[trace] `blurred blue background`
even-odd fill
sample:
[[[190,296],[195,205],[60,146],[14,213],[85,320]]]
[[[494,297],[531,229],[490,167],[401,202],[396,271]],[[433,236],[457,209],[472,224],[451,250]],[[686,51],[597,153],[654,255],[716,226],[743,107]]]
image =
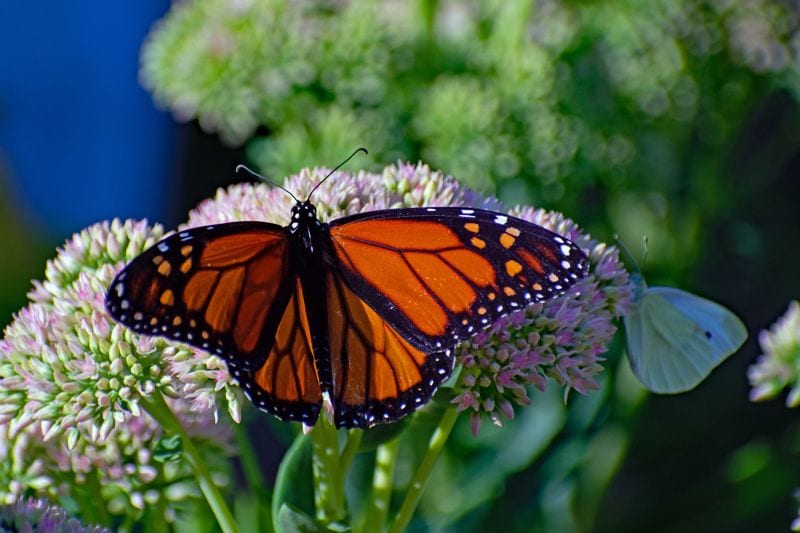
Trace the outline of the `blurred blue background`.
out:
[[[154,109],[151,96],[137,82],[141,41],[154,21],[168,10],[168,1],[117,3],[112,2],[46,3],[4,2],[0,8],[0,45],[5,52],[0,57],[0,139],[6,195],[21,218],[49,239],[59,239],[98,220],[111,217],[163,218],[170,197],[162,192],[169,187],[175,157],[176,127],[168,114]]]
[[[69,235],[100,220],[112,218],[147,218],[174,227],[192,204],[215,189],[220,175],[232,178],[234,164],[242,161],[237,151],[210,164],[195,156],[186,164],[183,147],[188,143],[200,147],[201,154],[227,152],[193,126],[178,126],[168,112],[159,109],[139,82],[139,55],[143,40],[157,19],[166,13],[171,2],[160,0],[146,2],[0,3],[0,109],[0,311],[0,327],[7,325],[15,311],[24,305],[31,278],[41,278],[46,260]],[[193,193],[182,190],[187,169],[196,177]],[[215,176],[205,188],[202,176]]]

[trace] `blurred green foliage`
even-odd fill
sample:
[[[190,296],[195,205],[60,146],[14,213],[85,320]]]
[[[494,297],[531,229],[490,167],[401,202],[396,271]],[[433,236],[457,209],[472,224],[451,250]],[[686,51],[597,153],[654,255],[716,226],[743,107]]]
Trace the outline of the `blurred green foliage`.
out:
[[[512,204],[531,202],[564,211],[608,236],[613,231],[635,244],[644,233],[651,238],[650,265],[680,272],[693,264],[704,244],[701,232],[707,221],[723,216],[736,191],[725,174],[730,154],[765,91],[785,89],[793,95],[800,93],[800,62],[797,55],[798,8],[778,0],[672,1],[563,2],[558,0],[293,2],[282,0],[202,0],[179,4],[154,30],[143,51],[142,77],[158,99],[183,120],[197,118],[206,130],[219,133],[227,143],[247,143],[250,156],[268,175],[281,177],[307,165],[334,164],[355,146],[367,145],[375,162],[420,158],[475,187],[493,192]],[[776,157],[787,157],[777,145]]]

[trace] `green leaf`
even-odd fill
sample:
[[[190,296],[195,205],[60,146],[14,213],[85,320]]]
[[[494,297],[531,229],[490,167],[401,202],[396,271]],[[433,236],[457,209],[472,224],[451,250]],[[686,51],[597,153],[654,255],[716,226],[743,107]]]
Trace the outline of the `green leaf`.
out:
[[[237,494],[233,502],[233,511],[235,520],[241,533],[254,533],[263,531],[268,527],[272,525],[272,520],[265,521],[263,527],[261,520],[265,513],[261,511],[265,507],[263,504],[266,500],[261,499],[258,494],[251,492],[245,492]]]
[[[441,386],[436,392],[431,401],[445,410],[452,405],[452,400],[457,396],[452,386]],[[453,376],[457,375],[461,367],[457,366],[453,372]],[[447,382],[454,377],[452,376]]]
[[[276,531],[282,531],[279,513],[282,507],[289,505],[313,517],[314,511],[313,477],[312,466],[312,448],[310,438],[306,435],[300,434],[296,438],[285,455],[278,469],[272,501],[273,523]]]
[[[446,517],[452,521],[501,493],[505,482],[509,476],[526,468],[546,450],[565,425],[567,418],[561,392],[553,386],[544,393],[533,393],[534,407],[520,410],[515,420],[508,422],[504,428],[498,428],[490,424],[483,425],[479,438],[473,438],[469,432],[468,416],[457,425],[441,466],[434,471],[426,491],[424,504],[428,513]],[[471,487],[468,491],[458,489],[463,487]]]
[[[180,458],[183,451],[183,447],[180,435],[170,435],[160,438],[157,442],[153,452],[153,459],[155,462],[162,463],[176,461]]]
[[[276,526],[276,530],[282,533],[314,533],[327,532],[328,530],[302,511],[288,504],[284,503],[280,507]]]
[[[333,528],[328,528],[293,506],[285,503],[281,505],[278,515],[277,531],[281,533],[339,533],[352,531],[349,526],[343,525]]]
[[[382,424],[369,429],[365,430],[359,448],[359,452],[363,452],[375,450],[378,446],[393,439],[403,431],[407,426],[411,417],[407,416],[399,421],[391,424]]]

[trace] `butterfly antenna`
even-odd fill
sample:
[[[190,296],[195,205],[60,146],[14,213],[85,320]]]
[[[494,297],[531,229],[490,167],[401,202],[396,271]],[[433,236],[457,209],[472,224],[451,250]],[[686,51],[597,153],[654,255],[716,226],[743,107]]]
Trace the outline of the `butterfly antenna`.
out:
[[[646,265],[646,261],[648,256],[649,250],[649,245],[648,238],[647,236],[643,236],[643,242],[644,252],[642,260],[642,269],[644,269]]]
[[[253,176],[258,178],[269,184],[282,190],[289,194],[295,202],[299,203],[299,201],[295,195],[289,190],[270,179],[265,176],[259,174],[243,164],[239,164],[235,169],[236,174],[242,169],[244,170]]]
[[[308,201],[312,195],[322,183],[327,180],[330,176],[351,159],[359,152],[363,152],[363,153],[368,155],[367,149],[363,147],[359,147],[348,157],[333,169],[319,182],[314,186],[307,196],[306,201]]]
[[[626,259],[632,264],[635,269],[637,273],[641,273],[641,269],[639,266],[639,264],[633,256],[630,250],[625,243],[621,240],[619,236],[615,234],[613,237]],[[646,243],[646,236],[645,241]]]

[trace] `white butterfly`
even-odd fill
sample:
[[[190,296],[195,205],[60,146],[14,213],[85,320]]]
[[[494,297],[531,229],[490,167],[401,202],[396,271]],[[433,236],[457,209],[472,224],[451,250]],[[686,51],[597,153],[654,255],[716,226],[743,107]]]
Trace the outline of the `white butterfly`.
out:
[[[631,279],[634,289],[633,309],[623,318],[626,332],[628,357],[634,374],[650,391],[660,393],[678,393],[693,389],[717,366],[737,350],[746,340],[748,333],[742,321],[728,309],[714,302],[678,289],[665,287],[648,287],[640,274],[632,274]]]

